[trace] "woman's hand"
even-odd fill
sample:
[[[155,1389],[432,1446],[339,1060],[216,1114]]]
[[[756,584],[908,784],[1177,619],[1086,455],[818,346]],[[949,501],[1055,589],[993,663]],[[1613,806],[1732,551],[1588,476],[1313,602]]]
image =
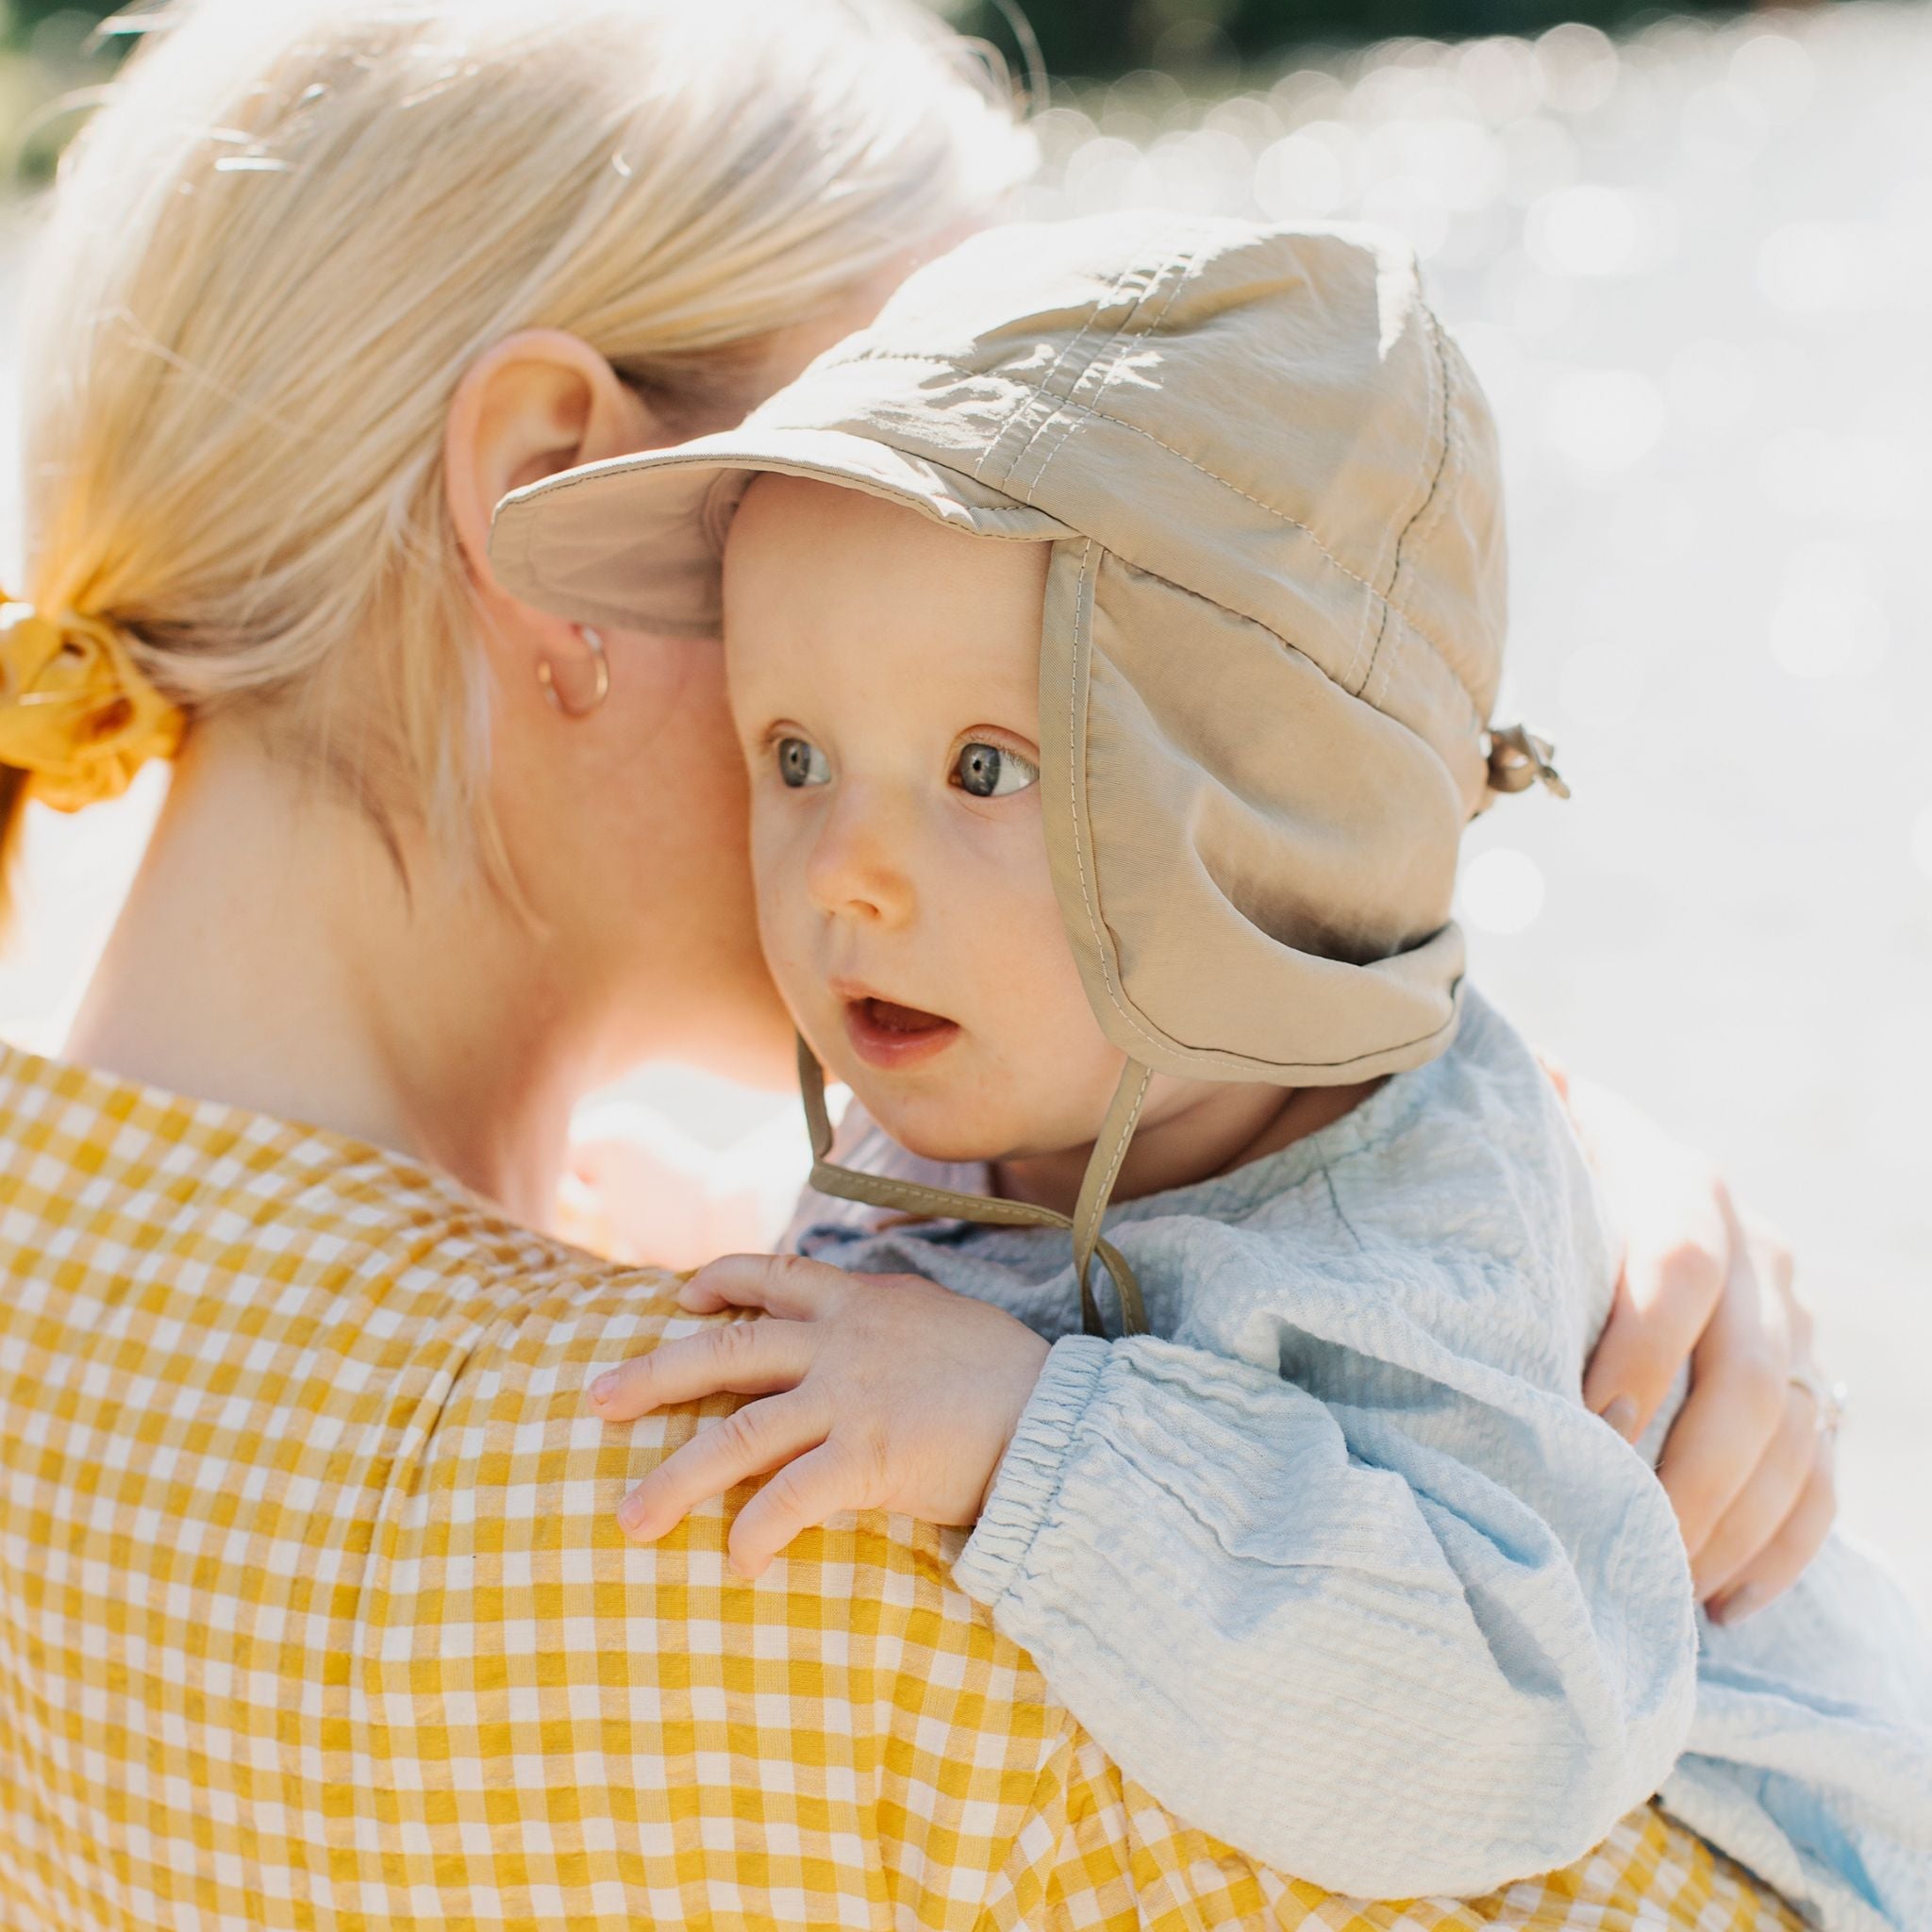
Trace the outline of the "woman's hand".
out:
[[[1644,1432],[1687,1359],[1691,1376],[1689,1393],[1664,1444],[1657,1472],[1679,1517],[1698,1595],[1717,1622],[1736,1622],[1773,1600],[1794,1581],[1817,1552],[1834,1521],[1833,1432],[1821,1399],[1810,1317],[1792,1293],[1790,1251],[1774,1233],[1739,1216],[1710,1163],[1674,1142],[1618,1096],[1558,1077],[1567,1103],[1626,1228],[1624,1263],[1610,1318],[1589,1366],[1583,1389],[1587,1404],[1632,1441]]]
[[[1005,1312],[913,1276],[859,1276],[801,1257],[741,1255],[714,1261],[685,1284],[679,1303],[694,1314],[757,1308],[764,1319],[716,1325],[667,1343],[598,1377],[590,1390],[591,1404],[607,1422],[630,1422],[655,1408],[726,1391],[761,1397],[710,1425],[667,1458],[619,1506],[619,1524],[637,1541],[661,1538],[699,1503],[756,1474],[777,1472],[740,1512],[729,1532],[728,1556],[738,1573],[755,1578],[798,1532],[845,1509],[885,1508],[947,1525],[974,1523],[1048,1353],[1048,1343]]]

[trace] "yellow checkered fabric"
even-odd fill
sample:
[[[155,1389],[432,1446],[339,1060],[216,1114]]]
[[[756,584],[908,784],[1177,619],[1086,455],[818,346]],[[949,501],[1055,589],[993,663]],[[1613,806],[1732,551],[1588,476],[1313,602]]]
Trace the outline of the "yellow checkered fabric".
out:
[[[849,1518],[804,1540],[754,1588],[726,1575],[720,1506],[654,1550],[625,1547],[610,1517],[625,1486],[695,1426],[691,1411],[621,1433],[596,1424],[580,1398],[590,1374],[681,1327],[663,1276],[613,1270],[500,1221],[451,1183],[389,1154],[295,1125],[158,1094],[0,1048],[0,1926],[14,1928],[224,1928],[774,1926],[1201,1927],[1795,1927],[1790,1915],[1675,1824],[1641,1810],[1579,1865],[1479,1903],[1360,1907],[1258,1870],[1175,1821],[1114,1769],[947,1578],[948,1541],[903,1519]]]

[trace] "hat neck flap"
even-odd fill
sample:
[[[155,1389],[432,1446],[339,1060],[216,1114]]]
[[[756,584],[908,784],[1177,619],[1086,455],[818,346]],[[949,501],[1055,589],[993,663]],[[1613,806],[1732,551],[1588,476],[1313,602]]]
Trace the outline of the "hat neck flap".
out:
[[[1032,1203],[984,1197],[858,1172],[829,1160],[833,1133],[826,1105],[823,1068],[802,1035],[798,1041],[799,1082],[814,1156],[808,1185],[819,1192],[877,1208],[924,1217],[941,1216],[999,1225],[1060,1227],[1072,1231],[1085,1333],[1103,1337],[1106,1331],[1090,1280],[1091,1262],[1097,1254],[1114,1285],[1124,1336],[1148,1332],[1144,1306],[1138,1280],[1124,1256],[1100,1233],[1104,1214],[1138,1120],[1151,1076],[1150,1070],[1129,1059],[1100,1127],[1072,1217]]]

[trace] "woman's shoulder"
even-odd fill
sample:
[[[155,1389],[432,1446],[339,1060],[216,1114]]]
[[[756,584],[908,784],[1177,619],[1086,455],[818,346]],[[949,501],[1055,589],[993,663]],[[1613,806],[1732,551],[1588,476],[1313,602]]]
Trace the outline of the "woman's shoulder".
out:
[[[118,1275],[138,1280],[175,1263],[237,1280],[316,1284],[392,1300],[441,1296],[484,1316],[487,1305],[564,1289],[670,1297],[675,1284],[663,1270],[618,1267],[516,1222],[446,1174],[399,1153],[318,1126],[174,1092],[0,1043],[0,1207],[8,1210],[0,1258],[7,1274],[32,1275],[38,1256],[89,1256],[91,1279],[107,1291]]]
[[[600,1453],[605,1433],[582,1401],[589,1377],[693,1321],[677,1310],[675,1278],[663,1271],[615,1268],[512,1222],[445,1176],[401,1156],[323,1129],[148,1088],[94,1071],[0,1048],[0,1357],[17,1371],[0,1383],[0,1434],[57,1446],[76,1481],[193,1452],[197,1485],[247,1487],[292,1458],[319,1485],[305,1539],[326,1541],[421,1493],[474,1491],[492,1467],[491,1444],[502,1439],[556,1479]],[[491,1478],[524,1495],[528,1474]]]

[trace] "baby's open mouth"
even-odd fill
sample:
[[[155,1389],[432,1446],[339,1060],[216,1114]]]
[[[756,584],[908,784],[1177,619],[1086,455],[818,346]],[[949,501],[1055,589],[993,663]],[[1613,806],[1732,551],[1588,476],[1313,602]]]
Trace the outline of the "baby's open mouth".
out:
[[[959,1030],[957,1024],[943,1016],[871,995],[847,1001],[844,1012],[848,1035],[858,1058],[880,1069],[901,1068],[937,1054],[953,1041]]]

